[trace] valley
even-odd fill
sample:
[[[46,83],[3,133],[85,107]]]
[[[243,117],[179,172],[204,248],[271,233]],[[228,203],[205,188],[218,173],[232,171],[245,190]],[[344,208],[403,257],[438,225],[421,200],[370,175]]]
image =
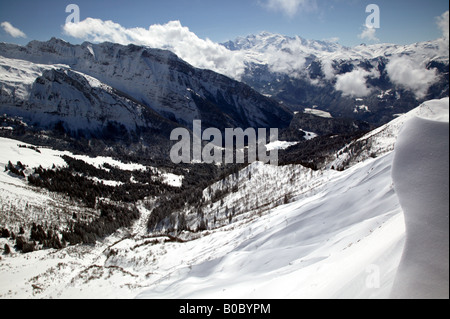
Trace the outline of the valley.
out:
[[[406,288],[418,274],[407,268],[413,260],[423,270],[448,268],[448,235],[441,228],[448,224],[448,215],[442,215],[442,205],[448,207],[448,180],[439,179],[439,167],[449,162],[436,151],[424,152],[425,145],[440,151],[448,149],[448,137],[438,132],[448,131],[449,59],[445,38],[408,45],[377,44],[346,47],[331,41],[318,41],[264,32],[220,44],[212,43],[221,66],[185,56],[169,44],[161,46],[93,41],[75,45],[55,37],[48,41],[32,41],[25,45],[0,42],[0,298],[185,299],[269,299],[381,299],[413,296]],[[404,202],[420,202],[407,194],[416,190],[432,211],[439,215],[439,223],[433,221],[441,245],[432,244],[433,228],[420,235],[407,219],[411,210]],[[413,241],[428,244],[436,255],[425,263],[420,252],[408,249]],[[402,164],[417,155],[416,169],[403,174]],[[431,166],[434,178],[419,178],[422,168]],[[268,132],[258,143],[258,154],[251,133]],[[431,289],[448,280],[441,272]],[[425,298],[432,295],[419,284],[417,289]],[[439,297],[448,297],[448,292],[439,285]],[[402,151],[401,145],[416,145],[417,149]],[[405,182],[408,174],[415,183]],[[168,25],[182,27],[179,21]]]

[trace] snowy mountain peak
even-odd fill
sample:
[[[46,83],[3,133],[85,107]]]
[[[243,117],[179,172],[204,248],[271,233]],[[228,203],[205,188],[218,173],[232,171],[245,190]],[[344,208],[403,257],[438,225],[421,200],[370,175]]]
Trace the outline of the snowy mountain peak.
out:
[[[288,125],[292,115],[277,103],[261,95],[246,85],[211,71],[196,69],[168,50],[154,49],[130,44],[126,46],[112,43],[93,44],[86,42],[81,45],[74,45],[54,38],[47,42],[32,41],[26,47],[5,45],[0,45],[0,56],[11,59],[46,65],[64,64],[73,70],[94,78],[108,86],[126,94],[136,102],[152,109],[162,116],[186,126],[191,126],[194,119],[202,119],[207,127],[223,128],[228,127],[282,127]],[[7,71],[0,81],[7,82]]]
[[[303,51],[307,52],[313,50],[320,52],[334,52],[345,48],[334,42],[328,41],[308,40],[298,36],[293,37],[285,36],[264,31],[256,35],[251,35],[244,37],[239,37],[233,41],[229,41],[223,44],[227,48],[232,51],[241,50],[249,50],[261,52],[269,50],[280,50],[294,44],[299,47],[303,47]]]

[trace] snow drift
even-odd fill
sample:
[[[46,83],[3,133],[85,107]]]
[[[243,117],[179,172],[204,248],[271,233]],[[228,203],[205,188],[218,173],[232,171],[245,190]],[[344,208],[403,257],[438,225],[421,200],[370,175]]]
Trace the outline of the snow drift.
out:
[[[419,115],[406,123],[401,132],[397,141],[393,169],[393,177],[397,194],[404,212],[406,225],[406,243],[392,295],[395,298],[449,298],[449,143],[448,98],[440,101],[434,101],[424,104]]]

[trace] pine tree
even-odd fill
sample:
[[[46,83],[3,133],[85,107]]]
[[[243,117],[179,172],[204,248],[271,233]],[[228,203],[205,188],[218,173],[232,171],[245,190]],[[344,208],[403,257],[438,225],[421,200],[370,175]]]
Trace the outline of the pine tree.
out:
[[[8,244],[5,244],[4,247],[4,254],[7,255],[11,253],[11,250]]]

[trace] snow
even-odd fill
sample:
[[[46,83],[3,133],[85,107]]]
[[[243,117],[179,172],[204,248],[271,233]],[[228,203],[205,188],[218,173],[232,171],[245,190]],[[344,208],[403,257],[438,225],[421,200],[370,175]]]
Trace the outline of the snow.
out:
[[[47,70],[61,68],[70,68],[66,65],[58,64],[51,65],[41,64],[37,64],[22,60],[6,58],[7,57],[0,56],[0,82],[4,85],[4,89],[12,90],[14,97],[24,100],[28,98],[31,87],[37,77],[41,76],[44,71]]]
[[[148,168],[140,164],[134,163],[124,163],[120,161],[114,159],[110,157],[91,157],[84,155],[74,155],[68,152],[64,152],[64,154],[83,161],[95,167],[105,169],[103,166],[105,164],[127,171],[140,171],[145,170]]]
[[[418,116],[431,119],[444,120],[448,117],[448,113],[449,97],[443,99],[426,101],[418,107],[405,114],[401,115],[390,122],[370,132],[354,142],[340,150],[334,161],[327,166],[329,167],[342,168],[342,164],[349,160],[351,164],[363,161],[369,157],[387,153],[394,150],[398,135],[402,127],[410,120]],[[347,150],[357,143],[364,143],[368,145],[361,153],[355,154],[351,151]]]
[[[417,110],[416,116],[420,118],[426,119],[438,122],[444,122],[449,123],[449,97],[439,100],[434,100],[428,101],[419,107]]]
[[[303,131],[306,135],[304,137],[305,140],[311,140],[317,137],[318,137],[318,133],[317,135],[316,133],[303,130],[300,131]]]
[[[16,228],[20,225],[30,225],[34,222],[38,224],[46,224],[60,229],[70,222],[72,217],[72,213],[82,211],[86,215],[95,214],[95,212],[88,209],[81,208],[79,203],[69,199],[59,194],[49,192],[45,190],[30,186],[25,178],[4,171],[4,168],[10,160],[13,165],[19,161],[26,166],[25,174],[28,175],[32,173],[32,169],[41,166],[48,169],[54,166],[61,167],[66,165],[65,161],[61,158],[62,154],[71,154],[67,152],[64,153],[45,148],[37,148],[38,152],[34,149],[29,148],[35,146],[14,140],[4,138],[0,138],[0,224],[3,227],[12,227]],[[14,246],[13,242],[10,247]]]
[[[161,174],[163,182],[167,184],[168,185],[175,187],[181,187],[183,182],[184,176],[177,175],[170,173],[164,173],[162,174]]]
[[[232,176],[211,186],[212,191],[238,182],[239,191],[228,195],[223,199],[225,205],[244,202],[246,195],[261,201],[259,205],[274,204],[263,211],[250,211],[235,217],[231,223],[223,223],[213,229],[195,234],[183,233],[177,234],[187,242],[176,242],[167,237],[148,234],[145,230],[145,223],[150,213],[143,205],[138,203],[142,216],[131,229],[120,231],[93,246],[75,246],[56,251],[48,250],[22,255],[2,256],[0,263],[0,298],[227,298],[231,299],[272,298],[378,298],[401,297],[434,296],[448,298],[448,119],[448,98],[426,103],[363,138],[371,139],[373,150],[378,150],[377,157],[363,157],[342,172],[331,170],[314,171],[296,165],[275,167],[258,162],[248,166],[236,177]],[[33,151],[25,149],[16,150],[11,140],[0,140],[9,153]],[[294,197],[288,204],[278,204],[276,199],[292,192]],[[216,202],[205,215],[208,219],[218,207]],[[410,282],[415,278],[426,279],[428,283]],[[0,178],[18,179],[0,172]],[[402,131],[399,141],[395,144],[401,126]],[[428,224],[421,221],[428,216]],[[1,248],[6,239],[0,239]],[[204,198],[209,198],[205,189]]]
[[[357,105],[356,107],[355,105],[354,112],[355,113],[359,113],[360,111],[365,112],[370,112],[369,107],[365,105]]]
[[[278,141],[277,141],[267,144],[266,147],[267,151],[278,150],[284,150],[288,148],[297,144],[299,143],[297,142]]]
[[[35,120],[44,113],[48,112],[46,120],[57,108],[61,99],[71,110],[78,110],[78,117],[87,118],[91,121],[76,121],[63,113],[65,122],[70,120],[72,129],[97,129],[106,115],[109,119],[123,124],[131,130],[149,124],[142,118],[142,109],[116,92],[123,92],[146,105],[150,105],[153,110],[165,116],[172,113],[179,122],[189,125],[196,119],[201,118],[199,107],[193,98],[214,99],[220,92],[226,99],[228,104],[233,106],[244,117],[248,119],[250,126],[262,127],[274,120],[278,123],[277,116],[285,117],[289,112],[282,108],[274,108],[274,102],[255,94],[259,102],[240,92],[244,87],[230,95],[225,92],[228,86],[241,87],[236,83],[217,74],[193,70],[185,71],[183,65],[187,68],[192,68],[169,51],[140,47],[138,52],[114,43],[71,45],[56,39],[45,42],[34,41],[25,47],[5,44],[0,44],[0,55],[4,56],[0,62],[0,86],[4,92],[0,95],[3,103],[14,106],[19,102],[34,103],[33,112],[37,106],[45,109],[34,113],[29,110],[19,109]],[[61,69],[54,63],[62,63],[70,65],[68,77],[84,84],[82,92],[68,83],[53,83],[50,93],[39,85],[32,85],[37,77],[52,69]],[[8,79],[11,73],[16,77],[16,71],[11,69],[9,65],[29,73],[26,84],[21,78],[11,84]],[[18,112],[18,107],[10,107],[7,113]],[[15,87],[15,83],[20,83],[20,93]],[[88,97],[99,105],[91,105]],[[30,93],[33,88],[38,92]],[[47,65],[37,63],[53,63]],[[15,115],[25,116],[23,113]],[[119,103],[122,107],[114,105]]]
[[[124,184],[123,182],[118,181],[108,180],[100,179],[96,177],[92,177],[94,178],[88,178],[90,179],[96,183],[101,184],[103,184],[107,186],[111,186],[115,187],[116,186],[120,186]]]
[[[401,253],[404,227],[398,202],[390,181],[390,165],[392,154],[381,158],[336,176],[305,199],[277,208],[252,223],[234,228],[229,231],[220,231],[186,244],[185,250],[176,253],[180,260],[196,259],[200,261],[188,266],[181,264],[165,279],[154,284],[140,294],[138,298],[297,298],[384,297],[388,296],[397,264]],[[380,289],[366,288],[367,270],[374,264],[380,269]]]
[[[50,169],[54,165],[57,167],[65,167],[67,164],[61,156],[68,156],[80,160],[97,168],[107,170],[104,166],[106,164],[119,169],[127,171],[144,171],[148,169],[152,170],[155,174],[160,173],[162,178],[162,182],[175,187],[182,187],[183,176],[165,172],[153,167],[149,167],[136,163],[124,163],[110,157],[98,156],[100,157],[91,157],[84,155],[77,155],[67,151],[58,151],[43,147],[37,147],[33,145],[10,139],[0,137],[0,168],[3,168],[7,165],[10,160],[14,165],[19,161],[30,169],[41,166],[46,169]],[[8,184],[19,182],[17,178],[4,177],[9,175],[4,172],[0,169],[0,188],[5,181],[2,177],[8,178]],[[102,180],[97,178],[93,178],[94,181],[100,183],[111,186],[118,186],[124,184],[117,181]],[[20,185],[25,187],[26,183],[20,180]]]
[[[392,173],[397,193],[405,215],[406,229],[406,244],[392,295],[395,298],[444,298],[449,299],[449,124],[448,120],[449,108],[448,101],[432,101],[426,104],[418,113],[416,117],[408,121],[402,129],[397,142]]]
[[[84,155],[76,155],[67,151],[58,151],[42,147],[38,147],[39,153],[29,147],[35,147],[33,145],[10,139],[0,137],[0,144],[2,151],[0,154],[0,167],[4,167],[10,160],[14,165],[19,161],[31,168],[36,168],[40,166],[44,168],[50,168],[54,165],[58,167],[66,166],[66,162],[63,160],[62,156],[66,155],[85,162],[98,168],[103,168],[105,163],[123,170],[131,171],[146,170],[148,167],[135,163],[124,163],[109,157],[91,157]],[[19,145],[24,146],[26,147],[19,147]]]
[[[369,160],[341,173],[329,171],[319,179],[310,179],[311,189],[294,202],[273,209],[258,218],[244,219],[199,235],[198,238],[184,243],[170,242],[164,237],[150,238],[140,230],[149,214],[142,206],[143,217],[130,232],[120,232],[93,247],[85,246],[70,247],[59,251],[51,250],[3,258],[0,262],[0,293],[1,297],[64,298],[294,298],[383,298],[389,295],[397,266],[400,260],[404,238],[404,223],[399,204],[393,188],[390,173],[392,152],[383,157]],[[255,162],[253,169],[260,171],[273,172],[270,176],[277,176],[279,168]],[[256,170],[251,178],[257,182]],[[296,183],[299,188],[307,179]],[[115,250],[116,254],[109,256],[108,251]],[[372,276],[376,284],[372,285]]]
[[[332,115],[328,112],[316,109],[306,108],[305,109],[304,113],[310,114],[325,118],[332,118]]]
[[[36,168],[40,166],[44,168],[51,168],[53,165],[58,166],[63,166],[67,163],[61,158],[61,152],[56,151],[46,148],[39,148],[39,154],[36,150],[28,148],[33,146],[29,144],[14,140],[0,137],[0,144],[1,148],[0,157],[0,168],[4,168],[10,160],[15,165],[19,160],[23,164],[32,168]],[[17,145],[26,146],[21,148]]]
[[[411,74],[415,76],[406,76],[398,83],[405,84],[414,84],[412,91],[415,93],[425,91],[430,84],[425,81],[416,80],[422,78],[425,73],[432,77],[434,71],[428,70],[424,67],[428,62],[435,61],[443,62],[448,64],[448,44],[440,39],[433,41],[402,45],[383,43],[372,45],[361,45],[353,47],[345,47],[339,44],[326,41],[317,41],[304,39],[300,37],[290,37],[265,32],[260,34],[237,39],[224,44],[231,50],[240,52],[245,65],[266,65],[276,78],[282,73],[292,78],[309,78],[307,73],[309,60],[314,59],[322,64],[322,70],[326,80],[335,80],[337,72],[333,66],[336,62],[340,63],[346,61],[357,66],[356,60],[376,61],[378,59],[386,59],[391,62],[401,58],[403,62],[397,66],[395,71],[399,71],[403,74]],[[379,94],[380,100],[392,92],[388,90]],[[413,71],[409,68],[404,68],[405,62],[413,66]],[[317,84],[316,79],[310,79],[312,84]]]

